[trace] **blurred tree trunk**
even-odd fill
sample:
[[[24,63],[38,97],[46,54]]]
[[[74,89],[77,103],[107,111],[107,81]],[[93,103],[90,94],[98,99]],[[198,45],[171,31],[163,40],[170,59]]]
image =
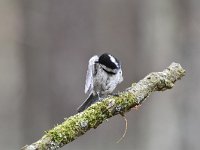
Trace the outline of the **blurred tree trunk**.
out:
[[[180,31],[179,27],[180,23],[178,2],[170,0],[167,1],[152,0],[148,1],[143,1],[139,3],[138,16],[140,18],[138,28],[139,26],[140,35],[138,40],[139,54],[140,58],[138,60],[137,64],[141,64],[140,66],[143,68],[149,68],[153,71],[162,68],[171,62],[180,60],[182,53],[178,44],[177,45],[178,34]],[[165,150],[174,149],[179,149],[180,145],[179,136],[178,116],[177,114],[178,110],[173,104],[174,98],[172,98],[173,94],[173,91],[169,91],[161,95],[152,96],[152,101],[149,104],[149,106],[145,107],[144,114],[142,111],[139,121],[138,119],[138,124],[140,124],[138,131],[140,131],[140,139],[137,138],[139,145],[138,149],[146,149],[150,150],[161,149]],[[141,60],[150,58],[148,57],[152,58],[146,62],[149,64],[143,64]],[[148,141],[147,144],[143,144],[142,140]],[[153,99],[156,99],[155,102]]]
[[[20,133],[21,125],[21,121],[20,110],[23,97],[24,99],[25,88],[25,84],[24,79],[25,75],[24,72],[23,55],[23,51],[21,50],[20,39],[22,38],[23,24],[23,19],[21,16],[20,4],[16,1],[5,0],[1,0],[0,3],[0,135],[1,133],[0,140],[0,145],[1,149],[7,150],[16,149],[16,147],[20,147],[21,131]]]
[[[22,107],[23,111],[23,126],[24,142],[28,143],[32,142],[32,139],[36,139],[42,135],[44,131],[48,129],[49,125],[50,116],[49,115],[50,110],[51,98],[49,94],[50,83],[49,76],[50,68],[49,64],[50,52],[50,41],[49,39],[50,35],[48,29],[48,22],[49,17],[48,13],[49,9],[49,2],[46,0],[42,1],[29,1],[23,0],[23,6],[24,24],[25,24],[24,31],[24,39],[23,46],[25,57],[26,81],[27,87],[26,96]]]
[[[200,148],[199,144],[200,122],[200,116],[199,118],[200,110],[199,108],[200,104],[199,98],[200,96],[199,88],[200,90],[200,79],[199,81],[200,73],[200,41],[199,43],[200,37],[200,1],[194,0],[189,1],[185,0],[184,1],[178,0],[181,7],[181,11],[180,15],[182,16],[182,26],[183,35],[181,35],[183,43],[181,48],[183,51],[183,58],[182,62],[187,66],[187,79],[185,83],[185,88],[182,89],[179,96],[175,95],[179,100],[177,106],[179,109],[179,118],[180,136],[182,147],[179,149],[185,150],[192,149],[197,150]]]

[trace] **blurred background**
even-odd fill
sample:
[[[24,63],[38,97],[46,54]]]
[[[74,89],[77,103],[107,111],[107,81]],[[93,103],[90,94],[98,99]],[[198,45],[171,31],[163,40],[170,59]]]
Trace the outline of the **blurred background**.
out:
[[[45,130],[49,130],[57,124],[61,123],[65,118],[75,114],[77,108],[87,96],[84,92],[85,77],[89,58],[94,55],[109,52],[121,60],[123,67],[124,82],[115,91],[121,91],[153,71],[161,71],[174,62],[178,62],[186,69],[187,73],[183,79],[175,84],[173,89],[163,92],[153,93],[139,110],[133,110],[126,114],[128,125],[127,133],[124,139],[118,144],[116,142],[123,134],[125,127],[125,122],[121,116],[116,116],[105,122],[96,129],[91,130],[73,142],[63,147],[62,150],[122,150],[172,150],[199,150],[200,120],[200,53],[200,0],[194,0],[83,0],[0,0],[0,147],[4,150],[18,149],[37,140],[43,135]]]

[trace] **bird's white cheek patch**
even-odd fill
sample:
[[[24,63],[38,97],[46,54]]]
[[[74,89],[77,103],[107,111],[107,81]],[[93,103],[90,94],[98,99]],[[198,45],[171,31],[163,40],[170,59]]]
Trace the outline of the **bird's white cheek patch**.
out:
[[[119,67],[118,63],[117,63],[115,58],[113,56],[109,55],[111,61],[118,67]]]

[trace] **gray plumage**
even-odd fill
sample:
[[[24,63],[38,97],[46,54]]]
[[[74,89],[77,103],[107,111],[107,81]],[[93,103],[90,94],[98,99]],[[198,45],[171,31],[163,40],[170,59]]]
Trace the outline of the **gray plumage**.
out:
[[[87,108],[94,103],[98,101],[103,97],[108,96],[106,95],[111,94],[118,84],[122,82],[123,80],[121,65],[119,61],[113,56],[109,54],[105,53],[106,54],[103,54],[99,57],[96,55],[91,58],[90,58],[89,62],[88,67],[86,78],[85,89],[85,93],[88,94],[89,94],[89,96],[78,109],[78,112],[81,112]]]

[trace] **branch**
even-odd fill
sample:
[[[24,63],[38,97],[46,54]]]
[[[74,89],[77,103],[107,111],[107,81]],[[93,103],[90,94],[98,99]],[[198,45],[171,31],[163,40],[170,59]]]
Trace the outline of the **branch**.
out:
[[[171,89],[174,85],[175,82],[185,75],[185,71],[180,65],[176,63],[172,63],[169,67],[162,72],[155,72],[151,73],[137,83],[132,84],[132,86],[127,89],[123,92],[119,92],[119,96],[109,96],[102,101],[94,104],[90,107],[84,111],[68,118],[61,124],[46,132],[42,138],[36,142],[28,146],[23,147],[22,150],[55,150],[71,142],[92,128],[96,128],[107,119],[118,114],[123,114],[128,111],[132,109],[130,108],[136,107],[142,103],[152,92],[157,91],[163,91],[167,89]]]

